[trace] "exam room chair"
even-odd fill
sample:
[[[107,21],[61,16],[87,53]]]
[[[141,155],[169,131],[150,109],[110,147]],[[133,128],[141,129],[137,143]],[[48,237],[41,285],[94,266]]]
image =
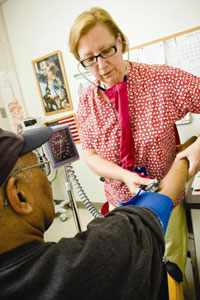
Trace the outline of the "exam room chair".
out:
[[[181,281],[180,283],[174,280],[169,274],[169,273],[167,274],[168,286],[169,300],[184,300],[183,290],[182,283]]]

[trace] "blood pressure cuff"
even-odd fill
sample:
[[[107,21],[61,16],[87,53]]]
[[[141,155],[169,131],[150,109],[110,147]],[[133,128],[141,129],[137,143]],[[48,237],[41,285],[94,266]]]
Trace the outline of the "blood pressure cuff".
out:
[[[153,192],[149,191],[147,192],[143,192],[140,194],[138,194],[130,199],[128,202],[120,202],[119,200],[119,205],[122,206],[132,205],[144,207],[149,209],[153,211],[157,216],[162,226],[164,234],[165,234],[170,216],[173,208],[173,203],[171,199],[167,196],[162,194],[160,194]]]

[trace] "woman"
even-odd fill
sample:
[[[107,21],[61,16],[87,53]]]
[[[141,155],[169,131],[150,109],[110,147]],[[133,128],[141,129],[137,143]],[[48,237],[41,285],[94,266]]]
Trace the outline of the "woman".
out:
[[[200,79],[188,73],[165,65],[150,65],[125,61],[122,56],[128,49],[127,39],[111,17],[106,11],[100,8],[92,8],[77,17],[71,29],[69,41],[70,49],[81,65],[91,73],[97,80],[80,96],[78,111],[78,118],[81,142],[84,156],[87,163],[94,173],[105,178],[105,194],[108,201],[112,206],[119,206],[119,201],[126,202],[136,194],[141,186],[150,184],[153,178],[160,180],[165,176],[176,156],[178,139],[175,122],[185,116],[187,112],[200,113]],[[178,155],[177,159],[188,157],[190,164],[190,176],[192,176],[200,166],[200,138],[186,150]],[[177,204],[184,198],[184,190],[177,200]]]

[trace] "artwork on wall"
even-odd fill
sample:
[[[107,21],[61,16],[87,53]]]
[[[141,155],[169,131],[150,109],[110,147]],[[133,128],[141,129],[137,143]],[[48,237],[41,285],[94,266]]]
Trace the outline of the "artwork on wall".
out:
[[[95,80],[94,76],[90,73],[88,72],[90,71],[85,71],[84,70],[83,75],[79,73],[78,74],[74,74],[73,78],[74,77],[75,78],[77,85],[77,92],[79,97],[80,97],[82,93],[86,90],[91,83],[89,82],[92,81],[93,83]],[[90,81],[87,80],[86,79],[87,77]]]
[[[21,93],[20,90],[18,81],[16,75],[13,71],[0,71],[0,93],[2,97],[4,106],[4,108],[2,116],[7,121],[6,124],[9,124],[11,128],[10,129],[19,133],[23,132],[22,131],[22,127],[21,122],[26,117],[26,113],[25,111]]]
[[[67,80],[65,73],[64,66],[62,59],[61,53],[59,50],[54,52],[40,58],[33,60],[32,63],[37,84],[39,91],[43,109],[45,115],[49,115],[62,112],[64,111],[68,111],[73,109],[69,88]]]

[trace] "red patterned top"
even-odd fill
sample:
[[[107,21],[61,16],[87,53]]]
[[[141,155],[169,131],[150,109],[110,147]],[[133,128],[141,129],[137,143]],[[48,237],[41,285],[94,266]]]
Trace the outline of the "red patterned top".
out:
[[[149,176],[161,180],[168,171],[175,158],[176,153],[174,129],[175,122],[185,116],[187,112],[200,113],[200,78],[176,68],[165,65],[150,65],[139,63],[130,63],[127,85],[128,91],[131,126],[135,145],[135,152],[136,166],[140,168],[145,166]],[[120,127],[111,104],[102,99],[98,94],[97,88],[91,84],[86,91],[81,95],[77,112],[82,149],[87,150],[95,149],[98,155],[117,164],[120,164]],[[131,199],[131,195],[126,185],[118,181],[106,179],[104,183],[105,193],[107,199],[113,206],[118,206],[118,200],[125,202]]]

